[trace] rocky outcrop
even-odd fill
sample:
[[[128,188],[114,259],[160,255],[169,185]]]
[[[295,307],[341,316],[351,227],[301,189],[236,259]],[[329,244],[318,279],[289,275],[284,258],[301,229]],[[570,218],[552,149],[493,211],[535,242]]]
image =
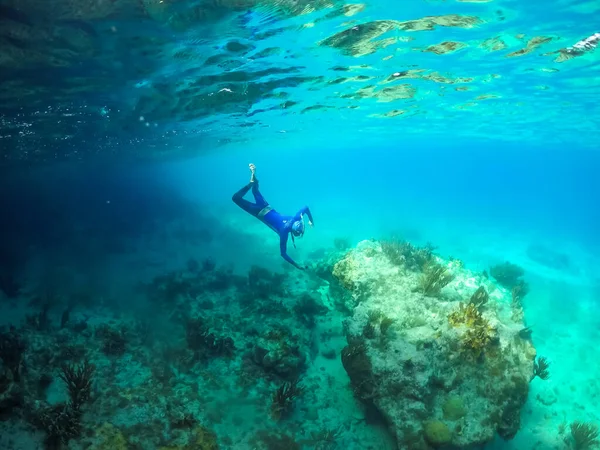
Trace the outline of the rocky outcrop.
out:
[[[472,448],[492,441],[496,434],[507,440],[514,437],[520,426],[520,411],[527,398],[529,385],[534,369],[535,349],[523,330],[522,314],[514,311],[519,302],[510,302],[510,292],[495,285],[482,274],[476,274],[464,268],[460,261],[444,261],[433,255],[427,257],[426,270],[412,271],[407,256],[409,252],[396,251],[394,258],[381,242],[363,241],[336,262],[332,270],[333,275],[352,295],[346,297],[346,309],[353,311],[346,323],[347,344],[342,353],[342,361],[351,381],[355,394],[368,406],[377,409],[384,417],[397,440],[399,449]]]

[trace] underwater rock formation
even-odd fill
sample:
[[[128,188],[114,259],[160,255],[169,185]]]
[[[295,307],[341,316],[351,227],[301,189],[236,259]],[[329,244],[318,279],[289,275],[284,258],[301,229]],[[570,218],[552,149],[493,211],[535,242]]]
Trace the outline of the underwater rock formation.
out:
[[[283,378],[292,380],[298,377],[304,368],[306,361],[306,357],[302,350],[299,336],[295,336],[283,328],[271,330],[264,335],[257,338],[257,342],[253,349],[252,360],[267,372],[274,373]]]
[[[385,419],[400,448],[429,449],[444,446],[451,448],[472,448],[491,442],[497,434],[506,439],[512,439],[520,428],[520,411],[527,398],[536,352],[530,340],[521,338],[518,331],[524,328],[521,315],[516,321],[511,313],[510,292],[487,279],[464,268],[462,263],[455,261],[448,262],[434,256],[435,262],[453,276],[434,296],[427,295],[420,287],[424,274],[393,262],[378,241],[364,241],[343,256],[334,266],[332,272],[335,278],[354,295],[347,300],[352,314],[345,325],[348,343],[342,353],[342,362],[350,378],[355,395],[368,407],[376,409]]]
[[[533,261],[539,264],[554,270],[568,272],[577,272],[576,268],[573,267],[568,255],[541,244],[533,244],[528,246],[526,252],[528,258]]]

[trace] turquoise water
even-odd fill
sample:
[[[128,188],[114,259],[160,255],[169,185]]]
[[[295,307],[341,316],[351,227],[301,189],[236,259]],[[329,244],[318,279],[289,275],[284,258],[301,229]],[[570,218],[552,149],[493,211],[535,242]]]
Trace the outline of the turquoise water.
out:
[[[598,115],[598,50],[576,53],[565,50],[598,31],[593,22],[597,2],[432,1],[344,3],[332,1],[130,1],[69,3],[6,0],[0,3],[0,132],[2,232],[0,236],[0,449],[62,448],[199,449],[429,449],[438,448],[537,449],[593,448],[598,442],[577,442],[571,424],[600,425],[598,361],[600,273]],[[261,193],[276,210],[291,215],[307,204],[315,223],[287,254],[309,269],[302,272],[281,259],[278,236],[232,203],[232,195],[250,180],[249,163],[256,164]],[[495,331],[477,359],[462,352],[463,332],[448,319],[481,285],[491,298],[478,310]],[[438,293],[419,287],[429,268],[396,262],[385,251],[402,239],[420,248],[433,243],[436,262],[452,273],[453,280]],[[85,368],[85,360],[94,365],[90,394],[74,403],[63,379],[65,367]],[[491,268],[507,261],[520,267],[529,291],[519,302]],[[284,409],[275,401],[277,389],[296,380],[303,389]],[[349,354],[365,348],[369,375],[358,384]],[[392,320],[389,332],[371,328],[374,311]],[[542,357],[550,361],[550,378],[530,377]],[[466,408],[457,417],[447,412],[450,399]]]
[[[547,8],[536,3],[509,2],[411,1],[401,6],[381,1],[362,4],[297,1],[192,2],[146,1],[89,2],[73,10],[66,1],[45,3],[4,1],[3,23],[3,134],[25,139],[9,139],[5,158],[78,158],[83,153],[110,152],[148,154],[148,146],[169,144],[169,153],[188,152],[189,139],[208,148],[226,145],[303,147],[348,147],[357,143],[345,130],[361,131],[373,146],[385,146],[409,138],[412,145],[450,133],[460,139],[548,147],[548,143],[589,148],[597,146],[597,58],[592,50],[575,56],[564,51],[597,31],[589,19],[598,9],[596,2],[560,1]],[[35,131],[39,129],[45,141],[36,143]],[[57,20],[49,24],[45,19],[52,14]],[[33,140],[37,153],[27,147]],[[327,133],[313,131],[327,127]]]

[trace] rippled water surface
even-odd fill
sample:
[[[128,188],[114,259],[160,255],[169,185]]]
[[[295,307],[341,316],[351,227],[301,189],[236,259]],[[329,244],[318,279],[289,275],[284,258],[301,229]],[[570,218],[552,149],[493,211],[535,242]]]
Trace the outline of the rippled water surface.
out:
[[[507,140],[539,145],[549,142],[592,147],[600,141],[597,98],[600,91],[598,51],[571,53],[566,49],[597,31],[593,19],[600,11],[597,1],[543,1],[428,0],[397,1],[371,0],[365,3],[348,3],[331,0],[214,0],[192,1],[160,0],[2,0],[0,26],[0,107],[2,158],[5,162],[79,158],[98,153],[148,153],[148,147],[160,155],[173,155],[194,143],[193,151],[230,143],[251,142],[255,145],[293,145],[342,144],[368,138],[368,143],[393,144],[409,137],[434,139],[451,134],[454,139]]]

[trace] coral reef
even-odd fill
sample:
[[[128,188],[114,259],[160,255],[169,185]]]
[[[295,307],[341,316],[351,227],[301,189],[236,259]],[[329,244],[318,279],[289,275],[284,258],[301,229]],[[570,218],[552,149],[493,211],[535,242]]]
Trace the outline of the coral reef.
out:
[[[21,387],[16,383],[12,381],[12,378],[5,373],[0,373],[0,421],[6,420],[12,416],[16,410],[23,405],[23,393]]]
[[[63,364],[59,377],[65,382],[70,401],[51,405],[42,406],[31,417],[31,422],[46,433],[44,444],[47,449],[59,448],[68,445],[69,441],[80,436],[83,430],[82,419],[83,407],[90,399],[92,391],[92,380],[96,367],[86,360],[79,366]]]
[[[188,346],[194,353],[196,359],[204,359],[217,356],[233,357],[235,351],[235,345],[232,337],[223,337],[217,336],[209,330],[203,318],[193,318],[187,320],[186,327],[186,339]]]
[[[374,381],[372,365],[367,353],[367,346],[362,340],[356,339],[352,341],[342,350],[341,357],[343,365],[350,379],[354,393],[360,400],[369,400],[374,389]]]
[[[548,380],[550,376],[549,369],[550,364],[546,357],[538,357],[534,362],[534,371],[531,379],[538,377],[543,380]]]
[[[303,393],[303,387],[298,385],[298,381],[296,380],[291,382],[286,382],[279,387],[273,394],[271,405],[271,414],[274,419],[278,421],[285,417],[292,409],[294,400]]]
[[[329,310],[312,295],[305,293],[298,300],[293,307],[294,312],[296,313],[298,317],[306,326],[310,328],[314,327],[318,317],[326,313]]]
[[[463,303],[459,303],[459,309],[449,314],[448,319],[451,326],[456,327],[464,327],[465,329],[461,337],[462,347],[472,353],[475,357],[479,357],[482,353],[493,341],[495,337],[496,331],[484,317],[474,303],[469,303],[465,307]]]
[[[9,372],[13,380],[16,382],[20,381],[22,365],[23,363],[23,354],[26,349],[26,345],[13,326],[9,331],[0,334],[0,360],[2,360],[4,366]]]
[[[574,422],[570,425],[571,437],[571,442],[567,441],[574,450],[583,450],[595,448],[600,444],[599,435],[599,429],[597,425],[589,423],[578,422]]]
[[[434,263],[429,263],[424,269],[423,273],[420,278],[419,286],[417,288],[418,291],[430,296],[439,296],[443,288],[449,284],[454,279],[454,275],[445,267],[440,264]]]
[[[525,273],[521,267],[507,261],[507,262],[490,267],[490,275],[502,286],[508,289],[511,289],[524,283],[522,279]]]
[[[90,450],[126,450],[130,447],[123,433],[115,426],[107,422],[100,426],[95,433],[95,442],[90,446]]]
[[[514,321],[522,321],[524,317],[523,299],[527,294],[529,289],[527,284],[524,282],[518,282],[511,290],[511,308],[512,316]]]
[[[67,364],[63,365],[61,374],[59,376],[64,381],[67,386],[70,400],[70,405],[74,410],[79,410],[82,405],[90,399],[92,384],[92,379],[96,368],[86,360],[79,366],[69,365]]]
[[[484,286],[480,286],[470,298],[469,303],[474,305],[478,310],[485,306],[489,299],[489,295],[486,290]]]
[[[423,247],[417,247],[407,241],[391,238],[393,239],[382,240],[381,245],[383,253],[387,256],[392,264],[406,267],[410,270],[417,271],[423,270],[426,265],[430,263],[433,259],[435,247],[431,244],[428,244]]]
[[[461,397],[457,396],[453,396],[448,398],[442,406],[443,416],[444,420],[456,421],[460,419],[466,415],[467,410]]]
[[[273,327],[257,338],[252,350],[251,357],[252,361],[269,374],[273,374],[283,379],[291,381],[297,379],[305,367],[306,361],[306,354],[301,351],[300,342],[300,337],[284,328],[278,327]]]
[[[127,342],[124,329],[119,330],[112,328],[105,324],[103,324],[95,329],[95,334],[102,342],[102,350],[105,355],[110,356],[122,356],[126,351],[126,346]]]
[[[284,283],[286,276],[283,274],[272,273],[265,269],[258,266],[252,266],[249,271],[248,276],[248,292],[255,298],[261,298],[265,299],[285,294]]]
[[[449,428],[444,422],[438,420],[434,420],[426,423],[423,428],[424,432],[425,439],[428,443],[437,448],[451,443],[452,437],[452,433]]]
[[[345,243],[339,243],[315,265],[314,274],[274,273],[257,266],[240,275],[209,260],[188,260],[182,269],[159,274],[135,291],[155,318],[116,312],[92,301],[57,303],[49,298],[70,298],[56,292],[31,305],[31,313],[21,325],[0,333],[0,418],[27,422],[41,431],[37,448],[212,450],[233,448],[330,450],[344,446],[357,449],[361,444],[354,428],[375,423],[386,426],[399,449],[474,448],[490,442],[496,434],[510,440],[519,431],[521,410],[528,395],[530,380],[549,378],[549,360],[537,356],[520,302],[528,287],[522,282],[507,290],[481,274],[472,272],[454,257],[444,261],[430,246],[419,248],[409,243],[369,240],[349,249]],[[336,423],[339,412],[350,404],[362,405],[364,416],[351,425]],[[568,439],[572,446],[594,442],[593,428],[578,426]],[[330,370],[338,364],[338,375]]]
[[[202,263],[190,260],[183,269],[159,274],[148,283],[139,285],[137,291],[161,319],[158,324],[152,318],[114,312],[89,299],[74,309],[71,302],[64,308],[49,308],[59,303],[41,300],[31,304],[32,311],[20,326],[0,332],[0,418],[26,421],[42,432],[37,448],[56,448],[79,447],[97,450],[135,448],[192,449],[215,450],[222,447],[231,448],[243,441],[249,442],[255,437],[257,428],[236,409],[226,407],[234,401],[261,406],[254,410],[262,420],[263,440],[288,444],[296,441],[292,434],[278,435],[278,422],[285,419],[296,421],[295,403],[306,391],[296,382],[308,368],[308,362],[319,355],[320,321],[329,311],[319,296],[304,289],[290,290],[288,275],[273,273],[255,265],[245,277],[205,259]],[[328,430],[324,425],[310,427],[309,438],[323,443],[334,438],[332,433],[317,434],[317,430]],[[218,439],[223,422],[235,423],[240,432],[234,443],[226,433]],[[247,321],[248,314],[254,314],[259,320]],[[56,296],[67,298],[61,291]]]
[[[428,264],[431,272],[415,273],[398,259],[389,258],[389,245],[374,241],[363,241],[340,258],[333,266],[332,273],[344,287],[350,290],[354,299],[348,302],[353,314],[346,322],[347,346],[342,353],[342,362],[348,374],[355,393],[368,410],[375,410],[384,417],[400,448],[435,448],[446,445],[459,448],[481,445],[494,439],[496,433],[507,440],[513,438],[520,426],[519,413],[527,398],[529,384],[534,368],[535,350],[530,341],[515,337],[524,326],[522,320],[512,321],[503,312],[505,291],[496,288],[490,280],[463,267],[434,256]],[[386,339],[382,341],[368,337],[377,335],[376,322],[383,314],[392,324],[386,331]],[[424,275],[438,281],[422,284]],[[360,290],[366,286],[371,295],[363,296]]]
[[[302,449],[301,445],[291,436],[281,431],[267,432],[261,429],[251,441],[252,448],[263,450],[300,450]]]
[[[67,404],[59,404],[44,408],[38,412],[34,423],[47,434],[44,442],[45,449],[58,449],[69,444],[70,440],[79,436],[82,430],[81,419],[81,412]]]

